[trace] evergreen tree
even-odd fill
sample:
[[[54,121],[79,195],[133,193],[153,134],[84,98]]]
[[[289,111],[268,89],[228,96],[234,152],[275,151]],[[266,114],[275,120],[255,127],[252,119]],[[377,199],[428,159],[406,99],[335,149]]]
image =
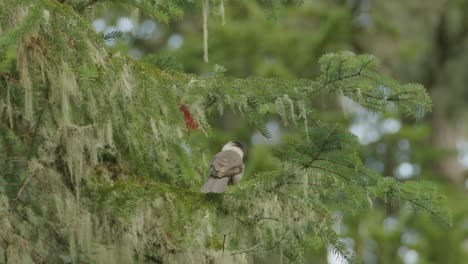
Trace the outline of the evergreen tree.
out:
[[[340,214],[360,214],[372,208],[373,201],[398,202],[413,210],[428,213],[444,225],[450,225],[451,220],[442,198],[429,183],[415,182],[401,183],[390,177],[384,177],[363,165],[358,155],[359,145],[354,136],[338,124],[325,121],[314,102],[324,96],[347,97],[372,111],[383,111],[390,105],[398,106],[409,116],[420,117],[430,109],[430,99],[420,84],[402,84],[379,73],[379,60],[372,56],[343,52],[324,55],[319,59],[320,75],[314,80],[305,79],[289,80],[258,78],[239,79],[226,76],[221,67],[216,67],[208,78],[173,70],[164,69],[108,51],[104,43],[107,39],[118,37],[118,33],[97,35],[87,22],[88,12],[99,1],[5,0],[0,3],[0,86],[0,168],[0,258],[7,263],[152,263],[250,263],[254,256],[272,255],[286,263],[304,263],[304,248],[311,244],[324,248],[329,246],[349,263],[359,262],[353,252],[339,238],[332,227]],[[231,110],[247,121],[266,137],[270,136],[264,124],[272,117],[279,117],[292,134],[273,150],[277,165],[275,170],[257,173],[222,194],[203,194],[198,191],[207,176],[210,155],[207,151],[211,128],[206,116]],[[192,1],[134,1],[118,0],[121,4],[135,7],[161,21],[182,16],[186,9],[197,7]],[[189,140],[189,131],[200,130],[204,137],[196,142]]]

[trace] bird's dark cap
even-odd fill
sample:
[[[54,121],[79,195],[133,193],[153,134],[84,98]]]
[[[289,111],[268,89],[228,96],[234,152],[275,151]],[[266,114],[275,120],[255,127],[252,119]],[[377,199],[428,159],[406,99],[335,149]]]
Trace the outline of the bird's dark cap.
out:
[[[239,148],[243,151],[244,154],[246,154],[247,150],[245,145],[238,141],[234,141],[230,142],[230,143]]]

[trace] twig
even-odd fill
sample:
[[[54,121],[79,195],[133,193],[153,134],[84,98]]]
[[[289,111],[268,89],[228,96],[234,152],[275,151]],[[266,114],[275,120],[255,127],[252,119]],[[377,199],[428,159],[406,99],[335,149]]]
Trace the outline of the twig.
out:
[[[39,260],[40,258],[41,263],[47,263],[47,262],[41,254],[32,246],[30,242],[20,235],[17,236],[26,243],[32,251],[37,257]],[[4,237],[0,236],[1,240],[3,240],[3,241],[6,245],[5,249],[9,247],[10,245],[10,244]],[[6,263],[8,263],[7,254],[5,254],[5,259]]]
[[[259,251],[255,249],[261,245],[262,244],[257,244],[248,249],[247,250],[239,251],[231,253],[231,255],[233,255],[245,253],[254,252]]]
[[[338,78],[332,79],[333,80],[328,80],[328,73],[327,75],[326,82],[319,88],[319,92],[330,84],[334,83],[338,81],[344,81],[342,80],[353,78],[358,76],[362,76],[362,75],[364,68],[368,66],[372,61],[373,60],[370,60],[365,63],[366,64],[361,65],[359,69],[356,73],[343,76],[341,76],[341,64],[340,62],[339,74]],[[328,69],[327,70],[328,72]]]
[[[24,191],[26,187],[31,180],[33,178],[38,174],[36,173],[32,174],[24,181],[24,182],[17,193],[16,198],[13,200],[19,200],[21,195]]]
[[[46,245],[50,248],[58,253],[63,254],[65,254],[65,252],[59,249],[46,240],[39,237],[39,234],[37,230],[32,228],[27,225],[24,225],[30,232],[36,234],[36,237]],[[9,214],[13,217],[15,217],[24,221],[30,222],[26,215],[18,211],[18,212]],[[40,255],[38,253],[32,246],[30,242],[20,235],[18,236],[23,240],[28,243],[29,247],[34,251],[34,253],[38,255],[41,259],[43,263],[47,263],[47,261]],[[80,252],[80,255],[83,256],[89,260],[92,260],[89,256],[82,252]],[[61,233],[57,230],[53,230],[58,234]]]
[[[225,244],[226,238],[226,234],[224,234],[223,243],[223,254],[225,251]]]
[[[8,241],[0,235],[0,239],[3,240],[4,244],[5,244],[4,251],[5,252],[4,255],[4,259],[5,263],[8,263],[8,254],[6,252],[8,251],[8,247],[10,246]]]
[[[207,63],[208,63],[209,59],[208,58],[208,27],[207,25],[209,9],[209,1],[205,0],[203,2],[203,48],[204,56],[203,54],[204,62]]]
[[[36,142],[37,135],[38,129],[42,120],[45,110],[45,108],[43,108],[38,118],[38,120],[34,128],[33,134],[32,137],[32,141],[30,147],[29,152],[27,156],[27,160],[29,160],[31,157],[33,153],[34,146]]]
[[[283,220],[277,218],[269,217],[261,217],[257,219],[260,220],[270,220],[279,222],[283,222]]]
[[[29,160],[31,157],[33,153],[33,150],[37,136],[38,129],[42,120],[45,110],[45,108],[43,108],[38,118],[38,120],[34,128],[33,134],[32,137],[32,141],[30,147],[29,152],[27,156],[27,160]],[[37,171],[36,173],[32,174],[28,177],[20,188],[16,196],[15,200],[19,200],[19,199],[25,188],[32,178],[33,178],[37,175]]]
[[[37,250],[30,245],[30,247],[31,249],[40,260],[42,263],[47,263],[47,262]]]
[[[27,159],[23,157],[17,156],[19,157],[13,157],[1,158],[0,161],[26,161]]]
[[[231,255],[233,255],[245,253],[258,252],[262,251],[266,251],[271,250],[279,246],[284,239],[285,241],[285,237],[282,237],[280,240],[270,247],[260,249],[256,249],[262,244],[257,244],[246,250],[239,251],[231,253]]]
[[[212,96],[214,97],[209,97],[210,101],[206,104],[204,108],[205,110],[209,108],[216,103],[217,100],[216,97]]]

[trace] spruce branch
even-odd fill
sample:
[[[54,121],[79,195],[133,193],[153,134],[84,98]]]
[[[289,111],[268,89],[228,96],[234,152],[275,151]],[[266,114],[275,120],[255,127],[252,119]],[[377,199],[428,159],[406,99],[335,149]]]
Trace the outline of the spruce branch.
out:
[[[37,174],[37,172],[29,175],[25,180],[19,189],[14,200],[19,201],[21,197],[21,196],[24,191],[26,187],[29,183]]]
[[[273,250],[274,249],[280,246],[282,242],[287,238],[283,237],[271,245],[266,247],[260,248],[263,244],[264,243],[260,243],[253,246],[248,249],[234,252],[231,253],[231,255],[244,254],[248,254],[256,252],[267,251]]]
[[[116,30],[103,34],[102,36],[105,42],[106,41],[114,41],[121,38],[123,36],[123,32],[118,30]]]

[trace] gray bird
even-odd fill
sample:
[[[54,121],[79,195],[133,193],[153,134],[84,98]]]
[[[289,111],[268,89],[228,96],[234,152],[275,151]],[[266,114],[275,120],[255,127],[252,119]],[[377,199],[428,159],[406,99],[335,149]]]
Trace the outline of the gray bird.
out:
[[[208,180],[201,189],[201,192],[206,193],[212,192],[217,193],[224,192],[227,188],[228,184],[235,184],[239,182],[242,177],[244,170],[243,158],[245,154],[245,149],[244,145],[236,141],[231,141],[224,145],[221,151],[214,156],[211,162],[210,167],[210,175]]]

